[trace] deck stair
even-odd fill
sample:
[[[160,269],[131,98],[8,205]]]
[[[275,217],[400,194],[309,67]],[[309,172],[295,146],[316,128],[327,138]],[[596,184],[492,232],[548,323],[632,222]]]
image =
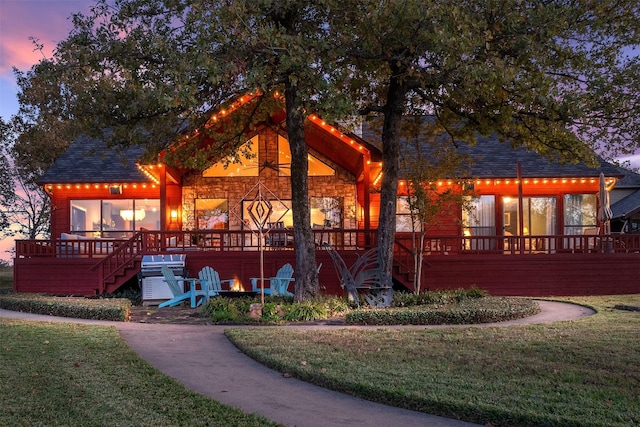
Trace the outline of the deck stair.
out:
[[[148,244],[143,233],[137,232],[132,238],[124,242],[115,250],[106,257],[100,260],[91,270],[97,270],[99,274],[98,294],[109,293],[115,291],[138,273],[141,268],[141,260]]]
[[[411,250],[400,242],[396,240],[394,246],[394,250],[392,270],[392,274],[395,285],[399,285],[404,287],[408,290],[413,292],[415,288],[414,280],[415,282],[414,259],[413,254]]]

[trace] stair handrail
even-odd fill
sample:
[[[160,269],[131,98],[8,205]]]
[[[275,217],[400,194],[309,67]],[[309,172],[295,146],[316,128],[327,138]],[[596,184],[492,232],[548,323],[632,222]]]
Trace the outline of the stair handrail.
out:
[[[91,271],[99,270],[98,294],[102,294],[105,289],[105,284],[106,280],[114,276],[138,258],[144,252],[146,245],[146,239],[143,238],[146,230],[141,230],[135,233],[131,238],[125,241],[104,258],[91,267]],[[111,262],[115,259],[115,263]]]

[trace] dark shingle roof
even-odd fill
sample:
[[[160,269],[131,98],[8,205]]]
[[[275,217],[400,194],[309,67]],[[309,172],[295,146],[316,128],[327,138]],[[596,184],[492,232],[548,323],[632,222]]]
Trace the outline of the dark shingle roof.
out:
[[[618,201],[611,206],[611,209],[613,213],[613,218],[627,218],[632,216],[639,212],[640,212],[640,190],[638,190]]]
[[[529,151],[523,148],[513,148],[507,143],[501,143],[496,136],[479,137],[475,145],[464,143],[459,143],[459,151],[470,156],[473,160],[471,167],[471,176],[481,178],[511,178],[516,176],[516,167],[520,161],[523,177],[598,177],[601,172],[608,176],[618,176],[622,174],[613,165],[599,158],[600,166],[596,168],[589,167],[583,163],[571,164],[563,164],[557,161],[553,161],[540,155],[533,151]]]
[[[614,203],[611,207],[613,214],[613,218],[628,218],[640,212],[640,174],[625,168],[619,167],[617,168],[624,176],[617,181],[613,191],[620,189],[624,191],[629,191],[629,189],[637,189],[635,191]]]
[[[103,141],[89,137],[85,135],[80,135],[43,175],[39,182],[43,184],[56,183],[115,183],[138,182],[151,182],[138,168],[136,162],[142,155],[144,151],[143,147],[135,146],[124,148],[109,148]]]
[[[478,136],[475,144],[458,141],[456,144],[458,153],[468,156],[471,163],[468,168],[467,178],[498,179],[515,178],[517,174],[517,163],[521,163],[522,176],[528,178],[599,177],[601,172],[608,176],[619,176],[623,175],[615,166],[599,158],[600,166],[596,168],[588,167],[584,163],[566,164],[551,160],[525,148],[512,148],[509,143],[500,143],[498,136],[493,135],[488,137]],[[375,131],[368,122],[364,122],[362,131],[363,138],[369,140],[377,147],[381,147],[379,132]],[[425,153],[433,152],[440,147],[440,143],[434,144],[423,142],[421,150]],[[415,148],[404,139],[405,151],[414,152]],[[443,135],[441,143],[452,145],[451,140]],[[430,120],[427,116],[426,121]]]
[[[617,169],[623,177],[618,180],[616,184],[615,188],[640,188],[640,174],[625,168],[619,167]]]

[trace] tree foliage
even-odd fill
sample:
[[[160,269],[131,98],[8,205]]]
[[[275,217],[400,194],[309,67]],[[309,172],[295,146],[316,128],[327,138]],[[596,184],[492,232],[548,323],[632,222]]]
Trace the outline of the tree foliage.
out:
[[[44,190],[30,180],[30,170],[19,167],[15,160],[15,153],[13,149],[13,132],[10,124],[0,119],[0,231],[0,239],[11,237],[17,237],[29,239],[34,239],[48,235],[50,210],[49,199]]]
[[[341,95],[331,88],[332,61],[327,59],[330,51],[327,27],[330,1],[310,2],[291,1],[117,0],[112,2],[99,0],[89,16],[74,15],[74,28],[67,39],[59,44],[53,59],[43,61],[23,83],[25,90],[36,77],[51,82],[61,82],[56,99],[67,107],[67,120],[73,120],[76,127],[91,135],[105,128],[111,129],[111,144],[144,143],[151,157],[171,142],[180,141],[180,150],[168,150],[163,160],[169,163],[204,169],[211,161],[233,153],[243,143],[247,130],[269,117],[269,109],[284,96],[287,133],[292,155],[291,171],[293,212],[297,263],[296,299],[313,297],[318,291],[315,249],[309,218],[307,170],[307,148],[304,138],[305,119],[310,110],[321,113],[327,97],[332,98],[332,112],[339,110],[335,101]],[[212,126],[212,118],[221,112],[220,107],[242,96],[257,93],[261,96],[248,106],[225,118],[224,132],[220,132],[220,126]],[[216,142],[208,146],[200,144],[203,134]],[[32,99],[43,111],[41,98],[33,95]]]
[[[360,12],[333,15],[344,47],[350,93],[356,96],[363,112],[382,116],[383,171],[378,238],[383,267],[390,277],[394,240],[396,200],[403,117],[408,114],[429,114],[435,117],[434,126],[445,130],[451,139],[474,142],[476,134],[488,135],[492,133],[514,146],[522,146],[562,161],[593,161],[593,150],[603,144],[610,150],[624,153],[636,150],[640,142],[640,127],[638,121],[639,58],[626,55],[629,49],[640,45],[640,5],[635,1],[566,0],[550,1],[495,0],[393,1],[354,0],[344,7]]]
[[[472,159],[458,152],[448,138],[442,136],[442,132],[430,124],[432,117],[413,116],[406,119],[403,128],[406,141],[400,160],[401,173],[406,182],[406,200],[410,214],[412,233],[412,253],[414,260],[414,291],[417,295],[421,290],[423,266],[428,233],[457,219],[457,212],[470,209],[469,202],[474,193],[467,184]],[[447,250],[442,247],[435,247],[430,249],[436,253]]]
[[[603,145],[612,153],[631,153],[640,145],[637,98],[640,69],[638,57],[627,54],[639,46],[640,6],[635,0],[484,0],[343,0],[298,1],[290,0],[99,0],[89,16],[75,15],[73,32],[59,44],[53,58],[42,61],[19,78],[25,127],[18,144],[21,165],[31,156],[44,166],[64,145],[64,136],[81,131],[96,134],[106,127],[113,129],[113,143],[145,142],[151,155],[180,137],[186,145],[190,136],[200,137],[218,108],[238,96],[258,90],[263,96],[255,108],[225,136],[217,135],[211,152],[196,144],[181,160],[200,164],[213,154],[225,156],[237,148],[240,135],[266,111],[276,92],[284,96],[287,115],[286,126],[293,156],[292,177],[297,272],[303,279],[297,289],[297,299],[316,293],[317,286],[306,190],[306,148],[303,130],[305,114],[314,111],[332,119],[356,111],[369,117],[380,117],[383,164],[378,240],[383,267],[390,281],[395,227],[396,201],[405,115],[433,115],[433,129],[442,130],[452,140],[474,141],[477,134],[496,134],[501,140],[564,161],[593,160],[592,150]],[[51,135],[55,148],[42,157],[43,136]]]

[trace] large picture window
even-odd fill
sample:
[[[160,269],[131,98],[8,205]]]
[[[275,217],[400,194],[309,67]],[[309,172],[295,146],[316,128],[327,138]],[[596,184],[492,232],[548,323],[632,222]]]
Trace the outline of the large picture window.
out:
[[[280,176],[291,176],[291,154],[289,142],[283,136],[278,136],[278,170]],[[335,175],[335,170],[316,157],[308,153],[308,176],[331,176]]]
[[[555,197],[523,197],[523,234],[532,236],[553,235],[557,232],[557,205]],[[519,235],[518,199],[515,198],[503,197],[504,234],[508,236],[511,235],[515,236]]]
[[[202,177],[228,177],[251,176],[258,176],[259,172],[259,139],[257,135],[243,145],[237,153],[238,157],[230,160],[227,165],[222,160],[207,169],[202,173]]]
[[[199,230],[210,229],[227,229],[229,221],[229,204],[227,199],[196,199],[195,204],[197,225]]]
[[[343,212],[343,197],[310,197],[310,209],[311,223],[313,228],[342,228],[343,222],[342,212]]]
[[[75,234],[93,237],[127,238],[132,236],[134,231],[143,228],[154,230],[160,229],[160,201],[156,199],[119,199],[115,200],[71,200],[70,207],[70,231]]]

